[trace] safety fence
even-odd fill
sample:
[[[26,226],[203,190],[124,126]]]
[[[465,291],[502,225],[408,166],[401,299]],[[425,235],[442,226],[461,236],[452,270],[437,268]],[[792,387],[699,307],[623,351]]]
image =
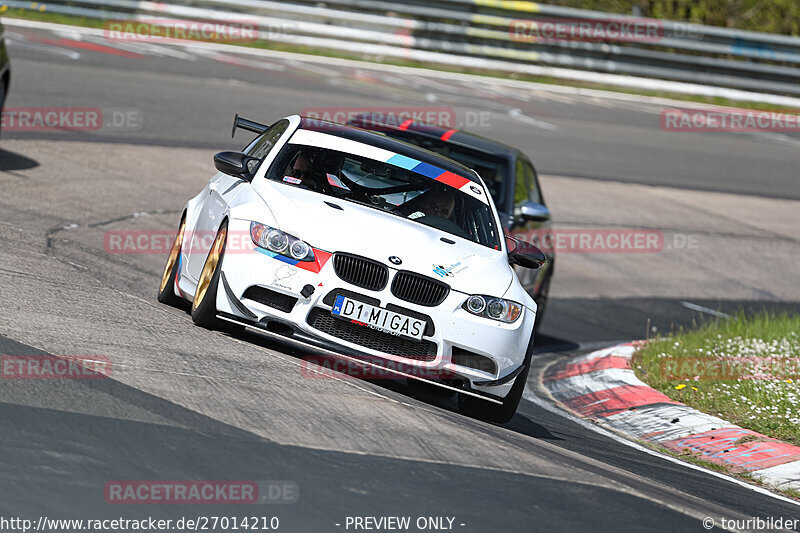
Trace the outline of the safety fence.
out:
[[[362,0],[291,1],[251,0],[171,0],[166,3],[135,0],[58,0],[40,4],[13,0],[3,2],[10,7],[105,19],[112,30],[111,21],[149,22],[171,20],[229,22],[256,27],[257,38],[307,46],[482,69],[586,80],[586,72],[633,77],[683,82],[764,93],[800,95],[800,38],[670,21],[647,19],[512,0],[413,0],[405,2]],[[597,82],[611,81],[610,76]]]

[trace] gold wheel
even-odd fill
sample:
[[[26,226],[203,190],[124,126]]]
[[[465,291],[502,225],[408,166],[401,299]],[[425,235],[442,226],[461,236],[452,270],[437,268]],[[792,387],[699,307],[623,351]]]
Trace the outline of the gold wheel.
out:
[[[168,283],[174,266],[178,259],[181,250],[185,224],[185,220],[182,220],[171,250],[161,279],[160,292],[164,291]]]
[[[227,228],[222,228],[217,235],[205,262],[197,287],[193,302],[193,309],[197,309],[203,301],[217,266],[223,250],[227,232]]]

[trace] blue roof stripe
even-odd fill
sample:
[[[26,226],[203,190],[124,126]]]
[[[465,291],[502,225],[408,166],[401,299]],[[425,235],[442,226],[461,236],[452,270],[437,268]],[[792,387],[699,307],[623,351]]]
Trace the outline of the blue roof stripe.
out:
[[[420,174],[430,178],[435,179],[441,175],[446,171],[438,167],[429,164],[427,163],[421,162],[413,168],[413,171]]]
[[[407,170],[412,170],[422,162],[399,154],[395,154],[385,162],[394,165]]]

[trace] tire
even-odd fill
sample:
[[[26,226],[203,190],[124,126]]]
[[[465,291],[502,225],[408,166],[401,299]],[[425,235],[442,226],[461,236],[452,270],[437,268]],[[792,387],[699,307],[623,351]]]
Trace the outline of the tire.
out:
[[[185,229],[185,215],[180,220],[179,228],[168,257],[162,276],[158,296],[158,302],[175,307],[181,307],[185,305],[185,301],[175,293],[174,287],[179,267],[179,261]]]
[[[227,221],[224,221],[217,233],[208,254],[199,279],[192,304],[191,317],[195,324],[209,329],[221,327],[221,322],[216,317],[216,298],[227,236]]]
[[[504,424],[510,421],[513,417],[521,400],[527,382],[533,350],[533,341],[531,338],[524,362],[524,370],[517,376],[511,389],[501,405],[494,404],[482,399],[462,394],[458,395],[458,408],[460,413],[466,416],[498,424]]]

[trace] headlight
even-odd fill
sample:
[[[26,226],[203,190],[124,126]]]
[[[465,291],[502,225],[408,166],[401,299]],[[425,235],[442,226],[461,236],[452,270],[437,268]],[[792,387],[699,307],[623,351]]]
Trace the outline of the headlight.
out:
[[[515,302],[503,299],[481,295],[471,295],[464,303],[462,308],[474,315],[507,323],[513,323],[522,315],[522,306]]]
[[[289,237],[284,233],[276,229],[271,229],[267,234],[266,242],[267,248],[274,252],[283,254],[287,249],[289,245]]]
[[[296,259],[301,260],[307,256],[311,251],[311,249],[309,245],[303,241],[299,240],[295,240],[292,244],[290,248],[290,255]]]
[[[486,300],[482,296],[478,295],[473,295],[466,301],[467,310],[472,313],[478,315],[482,313],[486,308]]]
[[[314,261],[315,258],[312,247],[305,242],[279,230],[256,222],[251,222],[250,231],[251,239],[256,246],[263,248],[275,253],[289,257],[299,261]]]
[[[491,300],[487,307],[487,315],[491,318],[500,320],[506,317],[510,309],[510,305],[507,301],[500,299]]]

